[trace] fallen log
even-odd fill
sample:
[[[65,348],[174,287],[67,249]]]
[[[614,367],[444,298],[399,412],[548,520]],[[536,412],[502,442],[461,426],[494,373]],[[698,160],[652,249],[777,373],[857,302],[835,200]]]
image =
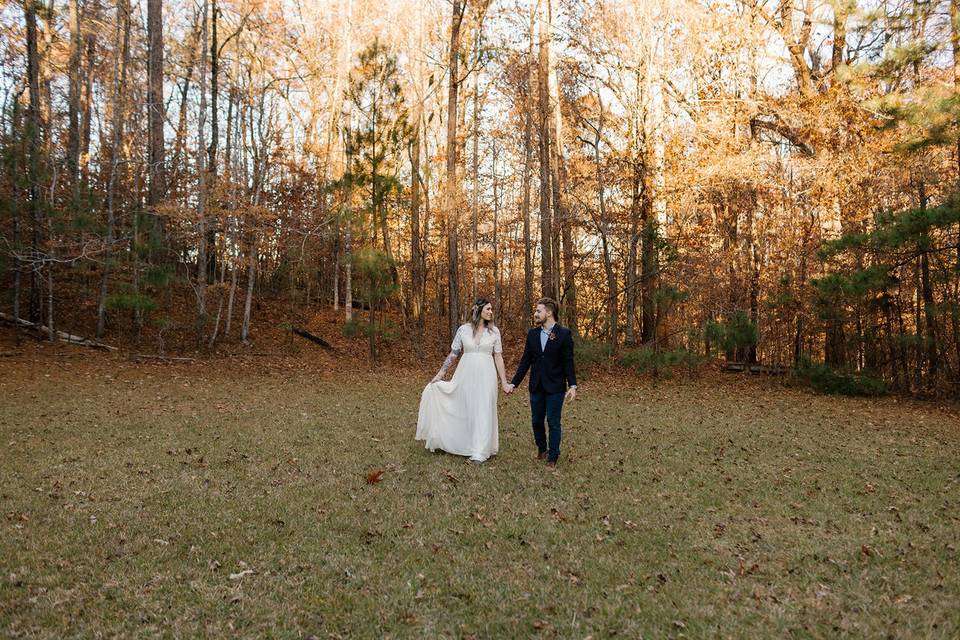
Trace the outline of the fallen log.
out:
[[[756,363],[728,362],[724,367],[724,371],[731,372],[748,372],[754,374],[782,375],[787,373],[787,369],[783,367],[769,366],[763,365]]]
[[[131,354],[130,358],[135,360],[146,359],[154,359],[166,362],[195,362],[195,358],[183,357],[174,357],[161,355],[147,354]]]
[[[112,346],[79,336],[56,330],[55,336],[65,342],[72,344],[110,351],[116,351],[117,347]],[[40,332],[48,336],[50,335],[50,328],[45,326],[34,323],[22,318],[16,318],[7,314],[0,312],[0,320],[32,330]]]
[[[333,350],[333,346],[323,339],[303,329],[296,327],[292,327],[292,331],[296,334],[317,344],[325,348]]]

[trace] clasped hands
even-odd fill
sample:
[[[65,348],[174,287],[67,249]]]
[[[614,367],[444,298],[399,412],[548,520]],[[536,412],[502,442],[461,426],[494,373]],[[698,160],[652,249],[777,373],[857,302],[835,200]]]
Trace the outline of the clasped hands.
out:
[[[506,394],[509,395],[513,393],[516,387],[514,384],[501,381],[501,390]],[[576,388],[571,388],[566,391],[565,398],[567,400],[572,400],[576,399]],[[431,384],[442,380],[444,375],[438,373],[431,382]]]

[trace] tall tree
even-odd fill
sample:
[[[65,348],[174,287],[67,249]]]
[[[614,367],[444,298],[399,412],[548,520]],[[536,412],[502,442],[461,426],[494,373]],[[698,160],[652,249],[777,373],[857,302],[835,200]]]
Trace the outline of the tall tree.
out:
[[[81,95],[82,53],[84,36],[81,26],[79,0],[69,0],[70,44],[68,100],[68,126],[67,165],[74,206],[80,201],[80,126]]]
[[[394,259],[387,215],[387,206],[392,194],[400,190],[400,184],[396,177],[405,144],[409,136],[406,105],[398,79],[397,59],[383,44],[376,40],[359,54],[358,64],[351,73],[348,88],[348,95],[355,123],[350,136],[352,163],[348,170],[348,178],[354,186],[362,188],[369,187],[368,208],[373,239],[379,232],[388,262]]]
[[[550,73],[550,40],[552,36],[551,11],[551,0],[538,0],[539,47],[538,66],[539,157],[540,169],[540,189],[539,196],[541,244],[541,283],[542,295],[556,299],[557,295],[553,251],[553,210],[551,206],[551,114],[549,83]]]
[[[446,181],[444,189],[444,208],[447,216],[448,308],[448,326],[451,336],[455,334],[459,323],[459,303],[460,291],[458,271],[459,267],[458,237],[459,231],[459,184],[457,180],[457,152],[458,94],[461,80],[459,76],[460,32],[466,6],[468,0],[453,0],[451,16],[448,77],[446,152]]]
[[[564,147],[559,80],[555,57],[551,52],[548,58],[548,79],[550,102],[552,112],[550,126],[551,156],[551,193],[553,204],[553,217],[554,225],[560,228],[554,230],[554,237],[560,236],[562,251],[554,251],[556,261],[562,260],[562,289],[558,272],[555,290],[561,292],[560,299],[563,303],[565,323],[574,333],[578,334],[577,293],[575,275],[575,250],[573,234],[573,219],[565,202],[566,180],[565,151]],[[558,264],[554,271],[559,271]]]
[[[207,59],[209,42],[208,27],[209,0],[202,0],[201,34],[200,85],[198,136],[196,154],[197,194],[197,256],[195,293],[196,297],[196,313],[197,341],[202,340],[206,319],[206,293],[208,273],[207,262],[207,193],[206,143],[207,95]]]
[[[125,112],[127,88],[127,71],[129,55],[130,17],[129,0],[118,0],[117,7],[118,18],[116,25],[111,96],[112,109],[111,128],[111,156],[108,172],[105,208],[106,212],[105,259],[101,276],[97,308],[97,318],[96,335],[99,340],[105,336],[109,279],[112,268],[113,248],[115,240],[117,185],[121,165],[124,159],[123,145]]]
[[[529,41],[525,66],[526,70],[520,82],[522,88],[521,99],[521,107],[523,111],[523,141],[522,206],[524,258],[524,291],[523,308],[525,313],[529,313],[533,300],[533,273],[530,211],[531,207],[531,191],[533,156],[532,136],[533,132],[533,107],[532,92],[536,82],[534,55],[536,8],[531,10],[529,26]]]
[[[206,163],[207,171],[206,187],[208,193],[217,194],[219,129],[220,46],[218,36],[218,29],[220,10],[216,0],[210,0],[211,7],[210,12],[211,34],[209,51],[210,61],[210,115],[211,119],[210,142],[207,151],[208,155]],[[216,218],[210,218],[207,222],[206,235],[207,279],[213,283],[216,279],[218,256],[216,244],[217,232]]]
[[[166,187],[164,139],[165,106],[163,94],[164,66],[163,15],[162,0],[147,0],[148,62],[147,68],[148,76],[147,98],[149,187],[147,203],[152,215],[156,216],[155,209],[165,196]],[[159,217],[154,217],[155,227],[159,228]]]
[[[41,275],[43,247],[42,243],[43,213],[41,201],[40,176],[41,171],[40,124],[40,95],[37,14],[37,0],[24,0],[27,51],[27,84],[29,91],[29,102],[26,129],[28,165],[28,202],[31,225],[31,283],[29,309],[29,318],[31,322],[40,323],[42,286]]]

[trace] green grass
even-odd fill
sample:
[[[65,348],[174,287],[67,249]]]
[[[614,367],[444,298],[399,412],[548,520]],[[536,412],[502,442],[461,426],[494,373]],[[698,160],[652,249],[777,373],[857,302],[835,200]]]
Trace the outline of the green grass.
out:
[[[931,405],[815,396],[798,391],[702,382],[620,391],[588,385],[565,411],[563,457],[555,475],[534,462],[524,393],[501,399],[501,453],[480,467],[425,449],[413,440],[420,383],[359,376],[353,383],[322,381],[303,373],[201,377],[201,372],[166,368],[123,369],[112,376],[51,368],[47,378],[42,370],[0,382],[0,506],[0,635],[8,637],[130,636],[361,637],[866,637],[957,637],[960,632],[960,431],[956,417]],[[381,483],[368,485],[366,475],[385,468]]]

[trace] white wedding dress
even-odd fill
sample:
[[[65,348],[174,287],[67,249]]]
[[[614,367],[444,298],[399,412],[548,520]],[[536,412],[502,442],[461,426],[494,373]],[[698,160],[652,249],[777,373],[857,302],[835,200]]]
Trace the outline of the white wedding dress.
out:
[[[453,454],[469,456],[471,460],[482,462],[499,451],[497,406],[498,378],[493,353],[503,353],[499,330],[495,327],[483,328],[478,339],[474,338],[472,325],[468,323],[459,327],[453,341],[448,362],[459,355],[460,360],[452,379],[428,384],[422,392],[415,439],[425,441],[425,447],[432,451],[439,449]]]

